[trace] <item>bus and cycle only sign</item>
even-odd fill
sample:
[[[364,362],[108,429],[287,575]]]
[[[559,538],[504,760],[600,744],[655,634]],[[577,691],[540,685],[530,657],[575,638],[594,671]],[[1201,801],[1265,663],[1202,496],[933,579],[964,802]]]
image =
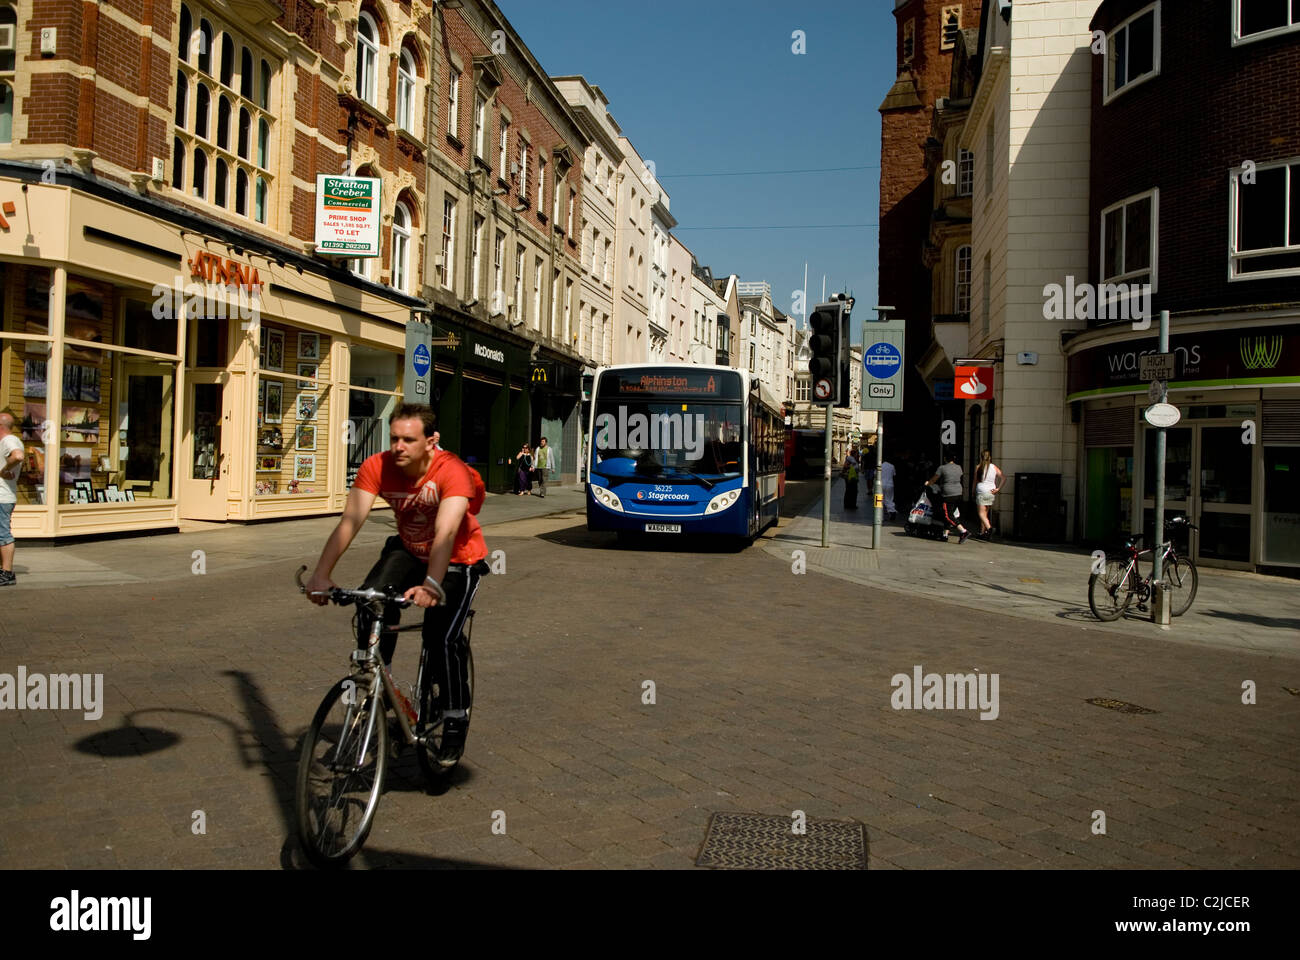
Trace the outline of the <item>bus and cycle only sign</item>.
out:
[[[867,322],[863,324],[863,385],[860,409],[891,412],[903,411],[903,381],[905,349],[904,345],[905,325],[903,321]]]

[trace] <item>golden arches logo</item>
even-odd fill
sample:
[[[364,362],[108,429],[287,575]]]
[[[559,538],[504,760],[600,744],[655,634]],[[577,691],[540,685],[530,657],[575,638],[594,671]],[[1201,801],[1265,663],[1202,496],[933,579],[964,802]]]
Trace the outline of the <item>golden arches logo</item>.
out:
[[[548,383],[548,375],[545,367],[534,367],[532,371],[532,376],[531,378],[533,383]]]
[[[1283,347],[1283,338],[1279,336],[1267,337],[1259,336],[1254,338],[1246,337],[1241,338],[1239,347],[1241,359],[1247,368],[1251,370],[1273,368],[1280,361]]]

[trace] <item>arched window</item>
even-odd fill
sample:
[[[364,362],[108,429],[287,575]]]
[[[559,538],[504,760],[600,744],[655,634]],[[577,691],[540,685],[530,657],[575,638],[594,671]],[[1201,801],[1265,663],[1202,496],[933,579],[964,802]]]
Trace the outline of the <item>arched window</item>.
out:
[[[244,47],[241,54],[240,75],[240,95],[248,100],[253,100],[253,86],[254,80],[252,55],[248,48]]]
[[[414,59],[408,50],[403,49],[399,58],[397,84],[397,105],[396,116],[398,127],[414,133],[414,107],[417,76]]]
[[[270,66],[266,60],[262,60],[260,68],[261,80],[258,92],[258,105],[263,109],[269,109],[269,92],[272,80],[272,74]]]
[[[175,124],[180,127],[185,127],[187,118],[188,96],[188,80],[184,72],[177,70],[177,87],[175,105]]]
[[[198,68],[203,72],[211,75],[212,48],[214,39],[213,29],[207,19],[200,20],[198,43],[199,48],[198,55]]]
[[[234,44],[229,35],[223,34],[221,42],[220,65],[220,82],[228,87],[233,87],[234,55]]]
[[[377,27],[369,14],[363,11],[359,15],[357,30],[357,58],[356,69],[357,93],[360,98],[377,107],[377,68],[379,49]]]
[[[953,312],[958,314],[970,312],[970,305],[972,274],[972,247],[968,245],[962,245],[956,249],[954,260],[954,289]]]
[[[227,162],[219,156],[215,163],[214,184],[214,203],[219,206],[226,207],[227,197],[228,169]]]
[[[241,107],[239,117],[239,123],[237,153],[243,159],[249,159],[249,144],[251,129],[251,116],[246,108]]]
[[[199,137],[208,138],[210,94],[206,85],[199,83],[196,90],[196,106],[194,131]]]
[[[177,189],[183,189],[185,181],[185,161],[186,157],[185,146],[178,136],[173,143],[173,156],[172,160],[173,166],[172,186]]]
[[[177,50],[179,58],[183,61],[189,62],[191,51],[193,27],[192,16],[187,6],[182,4],[180,9],[179,22],[179,30]]]
[[[236,179],[235,202],[235,212],[241,215],[247,216],[248,206],[247,202],[248,198],[249,178],[245,170],[241,168],[237,172]]]
[[[12,139],[12,126],[14,97],[12,87],[7,83],[0,82],[0,143],[10,143]]]
[[[255,204],[255,219],[260,223],[266,223],[267,216],[266,211],[266,182],[262,177],[258,177],[256,185]]]
[[[229,150],[231,107],[230,101],[223,93],[218,99],[216,143],[223,149]]]
[[[400,202],[395,206],[392,228],[392,286],[403,293],[408,292],[411,237],[411,216],[404,203]]]
[[[201,198],[206,198],[207,160],[207,155],[202,149],[195,147],[193,154],[193,176],[192,187],[194,195]]]
[[[269,125],[266,119],[259,119],[258,133],[257,164],[263,168],[268,168],[269,134]]]

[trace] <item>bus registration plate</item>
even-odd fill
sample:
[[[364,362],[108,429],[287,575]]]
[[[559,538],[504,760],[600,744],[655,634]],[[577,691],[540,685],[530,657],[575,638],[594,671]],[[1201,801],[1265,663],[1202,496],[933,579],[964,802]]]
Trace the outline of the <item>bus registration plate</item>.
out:
[[[680,534],[682,531],[681,524],[645,523],[645,532],[650,533],[673,533]]]

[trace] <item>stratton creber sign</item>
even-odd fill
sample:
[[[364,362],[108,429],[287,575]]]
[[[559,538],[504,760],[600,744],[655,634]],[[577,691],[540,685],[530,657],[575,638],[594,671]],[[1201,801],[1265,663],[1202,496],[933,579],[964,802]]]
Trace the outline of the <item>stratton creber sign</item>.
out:
[[[1211,387],[1251,384],[1300,384],[1300,324],[1276,326],[1246,326],[1170,336],[1168,352],[1175,354],[1175,370],[1169,385],[1174,388]],[[1149,385],[1141,379],[1141,356],[1158,353],[1158,338],[1154,337],[1128,340],[1079,351],[1068,358],[1067,399],[1072,400],[1108,394],[1145,391]]]
[[[380,253],[380,214],[381,180],[377,178],[324,175],[317,175],[315,241],[317,253],[353,257],[378,257]]]

